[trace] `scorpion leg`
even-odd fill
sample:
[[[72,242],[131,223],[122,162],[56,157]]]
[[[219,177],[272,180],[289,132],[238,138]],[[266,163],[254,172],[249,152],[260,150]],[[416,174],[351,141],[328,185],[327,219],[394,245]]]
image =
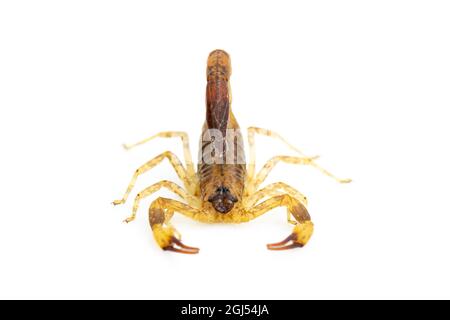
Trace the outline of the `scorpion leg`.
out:
[[[199,199],[189,194],[178,185],[170,181],[163,180],[146,188],[137,194],[134,201],[132,212],[131,216],[124,220],[124,222],[130,222],[134,220],[141,200],[149,196],[164,187],[173,192],[189,203],[189,204],[194,206],[198,206],[200,201]]]
[[[253,207],[246,210],[246,214],[251,220],[277,207],[284,206],[290,212],[297,222],[297,223],[294,227],[293,231],[287,238],[280,242],[266,245],[269,250],[281,250],[302,247],[308,242],[313,232],[314,227],[309,214],[304,205],[300,201],[287,194],[275,196]]]
[[[273,131],[266,129],[255,127],[250,127],[247,129],[248,133],[249,153],[250,157],[248,167],[248,175],[251,180],[254,177],[255,171],[256,154],[255,147],[255,142],[254,140],[255,134],[258,134],[274,138],[279,140],[285,144],[291,149],[300,155],[306,157],[306,155],[300,150],[288,142],[281,136],[277,133]]]
[[[187,189],[191,191],[193,190],[188,178],[187,177],[187,173],[185,169],[180,161],[175,154],[169,151],[166,151],[146,163],[137,169],[133,175],[133,176],[122,199],[112,201],[114,205],[117,205],[125,203],[129,195],[132,190],[139,175],[143,174],[162,162],[166,158],[168,159],[175,170],[179,178],[183,181]]]
[[[166,131],[164,132],[160,132],[150,137],[136,143],[132,144],[123,144],[123,147],[128,150],[135,147],[146,143],[158,137],[163,138],[172,138],[177,137],[181,138],[183,145],[184,158],[186,165],[188,176],[191,177],[195,176],[195,172],[191,154],[189,143],[189,138],[187,132],[175,131]]]
[[[197,215],[202,213],[202,211],[193,207],[175,200],[160,197],[153,201],[149,209],[149,220],[151,228],[152,228],[154,237],[159,246],[164,250],[174,251],[179,253],[194,254],[199,252],[198,248],[187,246],[181,242],[181,236],[172,225],[168,222],[175,211],[189,217],[193,218]]]
[[[268,175],[279,162],[281,162],[293,164],[308,165],[312,166],[316,168],[326,175],[340,183],[347,183],[351,182],[351,179],[342,179],[338,178],[334,175],[328,171],[317,165],[314,161],[317,157],[313,157],[309,158],[305,157],[285,156],[275,156],[266,163],[256,176],[253,182],[253,188],[255,189],[266,179]]]
[[[314,157],[306,157],[304,153],[299,149],[294,146],[288,142],[281,136],[277,133],[273,131],[266,129],[255,127],[248,127],[248,136],[249,148],[250,160],[248,166],[248,175],[249,179],[253,179],[255,174],[255,162],[256,157],[254,137],[256,133],[262,135],[274,138],[281,141],[291,149],[304,158],[311,158],[314,160],[318,158],[318,156]],[[309,164],[317,169],[326,175],[336,180],[341,183],[347,183],[351,181],[351,179],[340,179],[336,177],[332,174],[318,165],[312,160]]]

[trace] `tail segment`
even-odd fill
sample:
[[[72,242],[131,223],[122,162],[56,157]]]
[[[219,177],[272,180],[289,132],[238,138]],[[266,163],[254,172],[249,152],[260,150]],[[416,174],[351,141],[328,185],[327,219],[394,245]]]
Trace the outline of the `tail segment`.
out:
[[[230,116],[230,101],[231,96],[229,88],[229,78],[231,74],[231,65],[229,56],[224,50],[214,50],[209,55],[207,63],[207,77],[206,100],[206,105],[207,109],[206,116],[206,121],[208,128],[220,130],[225,137],[226,130]]]

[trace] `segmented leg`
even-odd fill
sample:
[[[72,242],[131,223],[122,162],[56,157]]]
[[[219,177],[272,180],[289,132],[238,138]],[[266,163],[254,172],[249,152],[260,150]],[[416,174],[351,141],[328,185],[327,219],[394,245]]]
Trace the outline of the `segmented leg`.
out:
[[[191,192],[195,187],[192,185],[187,177],[186,171],[182,164],[175,154],[169,151],[166,151],[146,163],[136,170],[130,182],[122,199],[113,201],[113,205],[117,205],[125,203],[136,182],[138,176],[148,171],[153,168],[160,163],[166,158],[168,159],[175,170],[178,176],[183,182],[186,188]]]
[[[266,129],[255,127],[248,127],[248,133],[249,153],[250,157],[248,167],[248,175],[249,179],[253,179],[255,172],[256,153],[255,148],[255,142],[254,140],[255,134],[258,134],[274,138],[281,141],[291,149],[300,155],[306,157],[306,155],[300,150],[288,142],[276,132]]]
[[[340,183],[347,183],[351,182],[351,179],[342,179],[338,178],[328,171],[317,165],[314,161],[317,157],[308,158],[304,157],[282,156],[276,156],[269,160],[263,167],[256,176],[256,177],[252,183],[254,189],[258,188],[258,187],[267,177],[269,173],[270,173],[277,163],[281,162],[293,164],[308,165],[312,166],[316,168],[324,174],[335,180]]]
[[[266,245],[269,250],[281,250],[302,247],[308,242],[313,232],[313,224],[311,221],[310,215],[304,205],[299,201],[293,197],[287,194],[275,196],[253,207],[246,210],[245,214],[251,219],[253,219],[277,207],[284,206],[290,212],[297,222],[297,223],[294,227],[293,231],[287,238],[280,242]]]
[[[162,249],[181,253],[192,254],[198,253],[200,249],[184,245],[181,241],[181,236],[170,223],[170,219],[174,212],[180,213],[188,217],[193,218],[198,215],[202,214],[201,210],[195,208],[175,200],[160,197],[153,201],[149,209],[149,220],[155,240]]]
[[[162,188],[166,188],[179,196],[188,203],[193,206],[199,206],[201,201],[197,198],[193,196],[188,193],[175,183],[165,180],[163,180],[155,184],[146,188],[137,194],[134,201],[132,212],[131,216],[124,220],[124,222],[130,222],[134,220],[136,216],[139,206],[140,201],[145,198],[151,195]]]
[[[254,139],[255,133],[266,136],[274,138],[281,141],[292,150],[302,156],[301,158],[311,158],[314,160],[318,158],[318,156],[314,157],[306,157],[304,153],[299,149],[294,146],[288,142],[276,132],[266,129],[254,127],[248,127],[248,133],[249,151],[250,157],[248,167],[248,178],[250,182],[254,179],[255,171],[255,160],[256,156]],[[351,181],[351,179],[340,179],[336,177],[328,171],[324,169],[318,165],[313,161],[308,164],[316,168],[326,175],[336,180],[341,183],[347,183]]]
[[[165,132],[161,132],[143,140],[133,144],[123,144],[123,147],[128,150],[135,147],[146,143],[158,137],[163,138],[172,138],[177,137],[181,138],[183,145],[184,158],[186,165],[187,174],[189,178],[195,177],[195,172],[191,154],[189,142],[189,138],[186,132],[174,131],[167,131]]]

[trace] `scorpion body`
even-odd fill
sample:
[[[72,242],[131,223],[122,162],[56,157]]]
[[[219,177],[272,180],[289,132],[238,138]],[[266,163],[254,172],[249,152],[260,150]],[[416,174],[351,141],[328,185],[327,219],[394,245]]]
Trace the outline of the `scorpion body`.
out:
[[[316,168],[324,174],[342,183],[350,182],[350,179],[339,179],[316,163],[317,157],[309,157],[273,131],[255,127],[248,128],[249,162],[246,161],[242,134],[231,108],[231,94],[230,83],[231,69],[230,56],[224,50],[213,50],[207,60],[206,115],[200,140],[199,160],[196,171],[191,156],[188,136],[185,132],[173,131],[161,132],[132,145],[123,145],[128,149],[145,143],[155,138],[181,138],[183,145],[185,166],[171,151],[164,152],[144,164],[135,171],[122,199],[113,201],[114,205],[125,203],[139,176],[148,171],[166,159],[170,162],[185,188],[171,181],[163,180],[148,187],[137,194],[134,201],[132,213],[125,221],[130,222],[134,220],[141,200],[164,188],[178,195],[183,201],[159,197],[152,202],[149,209],[149,220],[155,240],[162,249],[182,253],[198,253],[199,249],[184,244],[178,231],[171,225],[170,220],[175,212],[199,221],[209,223],[237,223],[250,221],[277,207],[285,207],[287,211],[287,221],[295,226],[292,232],[284,241],[267,245],[268,249],[279,250],[302,247],[308,242],[313,232],[313,224],[306,208],[307,204],[306,197],[292,187],[281,181],[259,188],[276,164],[283,163],[306,165]],[[281,155],[272,157],[257,173],[255,169],[255,134],[272,137],[281,141],[296,153],[296,156]]]
[[[210,201],[215,211],[226,214],[234,207],[234,203],[242,200],[246,175],[245,155],[242,136],[237,122],[231,110],[231,94],[229,80],[231,73],[231,67],[228,54],[221,50],[215,50],[209,55],[207,66],[206,111],[206,120],[202,132],[201,146],[199,158],[198,171],[202,201]],[[213,143],[220,147],[210,148]],[[228,152],[230,147],[237,152]],[[218,152],[211,157],[211,151]],[[213,158],[218,161],[208,161]]]

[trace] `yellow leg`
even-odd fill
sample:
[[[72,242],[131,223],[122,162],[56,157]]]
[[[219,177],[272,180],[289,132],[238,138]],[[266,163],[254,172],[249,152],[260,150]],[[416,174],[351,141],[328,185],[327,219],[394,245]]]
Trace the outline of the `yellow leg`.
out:
[[[309,214],[306,208],[301,202],[287,194],[275,196],[253,207],[246,210],[244,214],[250,219],[253,219],[260,216],[276,207],[285,206],[295,219],[297,223],[294,228],[292,233],[287,238],[280,242],[267,245],[268,249],[273,250],[281,250],[304,246],[309,240],[312,235],[314,227]]]
[[[304,158],[312,158],[306,156],[305,153],[288,142],[281,136],[277,133],[273,131],[266,129],[254,127],[248,127],[248,133],[249,151],[250,157],[248,167],[248,177],[249,181],[254,180],[255,170],[255,161],[256,155],[255,148],[254,137],[256,133],[262,135],[274,138],[281,141],[288,147]],[[328,176],[336,180],[341,183],[346,183],[351,182],[351,179],[339,179],[329,172],[318,165],[313,161],[310,163],[310,165],[316,168],[323,173]],[[312,157],[314,160],[318,158],[318,156]]]
[[[163,180],[153,185],[148,187],[137,194],[134,201],[132,212],[131,216],[124,220],[124,222],[130,222],[134,220],[136,216],[139,206],[140,201],[145,198],[151,195],[162,188],[166,188],[179,196],[184,200],[188,202],[192,206],[200,206],[201,200],[189,194],[179,186],[171,181]]]
[[[128,150],[135,147],[146,143],[156,138],[172,138],[177,137],[181,138],[183,145],[184,158],[186,165],[188,177],[192,178],[195,174],[194,166],[192,160],[189,143],[189,138],[186,132],[174,131],[168,131],[166,132],[161,132],[143,140],[133,144],[123,144],[123,147]]]
[[[255,178],[252,186],[254,191],[267,177],[269,173],[270,173],[277,163],[281,162],[293,164],[308,165],[312,166],[316,168],[324,174],[335,180],[340,183],[347,183],[351,182],[351,179],[342,179],[338,178],[328,171],[317,165],[314,161],[317,157],[308,158],[304,157],[282,156],[276,156],[269,160],[258,173]]]
[[[148,171],[153,168],[160,163],[166,158],[170,161],[171,164],[174,168],[178,176],[183,182],[188,191],[193,192],[194,186],[187,177],[187,174],[183,166],[180,161],[176,156],[176,155],[169,151],[167,151],[149,161],[136,170],[128,186],[122,199],[112,201],[114,205],[117,205],[125,203],[136,182],[138,176]]]
[[[149,220],[155,240],[162,249],[181,253],[194,254],[199,252],[198,248],[187,246],[181,242],[181,236],[170,223],[170,219],[175,211],[193,219],[197,215],[204,213],[200,210],[175,200],[160,197],[151,204],[149,211]]]
[[[256,157],[255,144],[254,140],[255,134],[258,134],[274,138],[281,141],[291,149],[300,155],[306,157],[306,155],[300,150],[288,142],[276,132],[266,129],[255,127],[248,127],[248,133],[249,153],[250,157],[248,167],[248,175],[250,179],[253,179],[255,172],[255,165]]]

